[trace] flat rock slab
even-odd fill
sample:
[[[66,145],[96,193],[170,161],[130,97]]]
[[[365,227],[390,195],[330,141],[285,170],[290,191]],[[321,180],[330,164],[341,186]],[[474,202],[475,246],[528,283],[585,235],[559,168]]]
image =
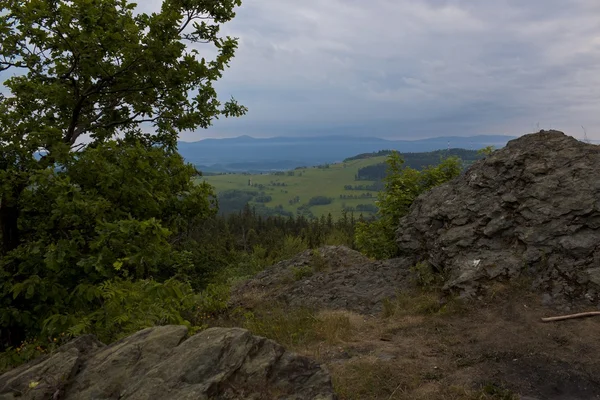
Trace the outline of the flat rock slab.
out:
[[[109,346],[105,346],[89,336],[77,339],[61,348],[54,354],[12,370],[0,376],[0,399],[60,399],[71,400],[88,399],[103,400],[122,399],[135,400],[158,399],[242,399],[331,400],[336,399],[329,375],[325,369],[310,359],[290,353],[274,341],[253,335],[246,330],[237,328],[210,328],[186,339],[188,328],[181,326],[162,326],[143,330]]]

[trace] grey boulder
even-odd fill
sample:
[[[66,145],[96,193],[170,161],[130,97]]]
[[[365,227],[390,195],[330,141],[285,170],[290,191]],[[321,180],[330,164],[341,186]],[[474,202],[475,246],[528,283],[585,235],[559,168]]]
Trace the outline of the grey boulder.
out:
[[[118,399],[138,400],[147,399],[311,399],[318,400],[335,399],[329,374],[325,369],[309,359],[289,352],[273,341],[253,335],[246,330],[237,328],[210,328],[186,339],[188,328],[181,326],[162,326],[143,330],[111,345],[105,346],[90,336],[81,337],[60,348],[56,353],[8,372],[0,377],[0,399],[95,399],[99,400]]]

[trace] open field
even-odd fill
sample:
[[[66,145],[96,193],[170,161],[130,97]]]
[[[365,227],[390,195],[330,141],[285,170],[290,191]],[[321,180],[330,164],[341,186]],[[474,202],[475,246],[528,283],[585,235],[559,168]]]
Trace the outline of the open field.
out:
[[[334,218],[341,216],[344,206],[356,208],[360,204],[375,204],[377,193],[373,191],[344,190],[344,185],[373,185],[375,181],[355,181],[355,175],[359,168],[384,162],[386,157],[382,156],[334,164],[330,164],[328,168],[316,167],[309,167],[278,174],[231,174],[202,177],[202,179],[215,187],[218,193],[229,190],[255,191],[264,192],[264,196],[271,196],[272,200],[264,204],[271,208],[281,205],[285,211],[296,213],[299,206],[307,205],[310,199],[316,196],[325,196],[333,199],[331,203],[326,205],[316,205],[310,207],[311,212],[317,217],[331,213]],[[360,196],[369,192],[372,198],[346,199],[341,199],[339,195],[353,195]],[[289,202],[299,196],[299,201],[293,204]],[[371,214],[368,212],[362,212],[365,216]],[[362,211],[355,211],[356,216]],[[250,181],[253,186],[248,186]]]

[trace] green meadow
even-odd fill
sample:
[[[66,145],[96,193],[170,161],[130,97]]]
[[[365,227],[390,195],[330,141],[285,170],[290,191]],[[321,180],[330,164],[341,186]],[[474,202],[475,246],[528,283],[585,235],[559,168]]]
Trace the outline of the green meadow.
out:
[[[377,198],[377,192],[366,190],[345,190],[344,185],[373,185],[376,181],[355,180],[355,176],[360,168],[370,165],[382,163],[386,160],[384,156],[331,164],[327,167],[317,166],[303,168],[281,173],[245,174],[232,174],[209,176],[200,178],[215,187],[218,194],[231,190],[264,192],[264,196],[271,196],[271,200],[262,204],[271,208],[280,206],[286,211],[296,214],[299,207],[308,205],[310,199],[317,196],[324,196],[332,199],[331,204],[310,206],[310,210],[314,216],[319,217],[330,213],[335,218],[340,217],[344,208],[356,208],[360,205],[374,205]],[[370,198],[346,199],[341,199],[340,195],[348,195],[360,196],[368,193],[372,194]],[[369,211],[357,211],[354,214],[372,215]],[[289,204],[298,197],[299,201]],[[253,200],[250,205],[258,205]]]

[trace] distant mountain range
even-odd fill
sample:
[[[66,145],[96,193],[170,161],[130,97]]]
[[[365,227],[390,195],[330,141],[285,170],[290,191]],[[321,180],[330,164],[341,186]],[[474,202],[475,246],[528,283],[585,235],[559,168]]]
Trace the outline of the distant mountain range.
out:
[[[416,140],[389,140],[377,138],[332,136],[316,137],[290,137],[254,138],[247,136],[219,139],[206,139],[195,142],[178,142],[179,153],[189,162],[206,172],[229,171],[233,172],[248,171],[262,171],[291,169],[300,166],[308,166],[341,161],[346,158],[359,154],[384,150],[397,150],[404,153],[411,152],[426,152],[450,148],[459,148],[475,150],[488,146],[502,147],[516,136],[492,135],[480,135],[467,137],[447,136]]]

